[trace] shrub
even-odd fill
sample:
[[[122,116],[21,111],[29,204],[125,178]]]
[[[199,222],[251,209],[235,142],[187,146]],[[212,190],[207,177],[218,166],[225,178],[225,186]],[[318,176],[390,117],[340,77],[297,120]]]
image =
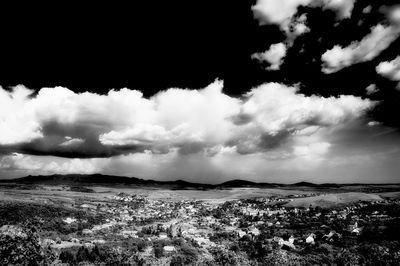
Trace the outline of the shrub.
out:
[[[63,263],[73,264],[72,265],[76,264],[76,259],[75,255],[72,251],[68,250],[64,250],[60,253],[59,258]]]
[[[183,255],[177,254],[179,255],[174,255],[171,259],[170,266],[183,266],[187,264],[186,259]]]

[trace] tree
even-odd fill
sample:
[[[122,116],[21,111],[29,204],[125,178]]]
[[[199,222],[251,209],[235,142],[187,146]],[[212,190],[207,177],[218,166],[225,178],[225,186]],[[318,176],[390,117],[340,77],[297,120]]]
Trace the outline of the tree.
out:
[[[161,243],[157,243],[154,247],[154,253],[156,258],[159,258],[163,256],[164,254],[164,252],[163,247]]]
[[[45,263],[46,259],[45,254],[49,253],[44,251],[40,245],[40,240],[35,228],[24,229],[24,228],[17,226],[10,225],[6,225],[1,227],[0,238],[0,265],[40,265]]]

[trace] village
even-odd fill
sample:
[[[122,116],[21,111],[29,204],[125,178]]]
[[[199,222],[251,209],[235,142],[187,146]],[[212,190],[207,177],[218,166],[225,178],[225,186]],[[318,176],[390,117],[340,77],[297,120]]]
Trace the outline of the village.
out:
[[[373,236],[373,229],[381,238],[385,236],[384,232],[392,230],[387,225],[399,218],[398,208],[399,200],[359,202],[350,205],[333,208],[307,207],[308,208],[285,207],[285,204],[291,201],[293,197],[279,197],[240,199],[218,203],[194,200],[169,201],[149,199],[142,195],[121,193],[111,197],[106,204],[82,204],[78,207],[85,211],[104,215],[105,222],[77,232],[73,238],[62,240],[45,240],[49,247],[62,251],[68,248],[82,246],[92,248],[96,245],[121,246],[124,241],[132,241],[137,245],[136,254],[143,261],[167,261],[182,255],[182,243],[196,255],[191,258],[184,258],[179,260],[190,262],[200,258],[213,258],[216,250],[223,253],[239,252],[244,259],[250,263],[276,251],[297,254],[322,252],[321,247],[333,251],[350,247],[359,241]],[[68,217],[63,220],[68,225],[81,222],[75,217]]]

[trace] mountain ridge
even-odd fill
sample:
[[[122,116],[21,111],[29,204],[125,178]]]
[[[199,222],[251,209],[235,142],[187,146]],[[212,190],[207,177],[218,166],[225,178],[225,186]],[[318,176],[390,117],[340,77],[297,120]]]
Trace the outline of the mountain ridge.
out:
[[[68,174],[64,175],[60,174],[48,175],[29,175],[24,177],[13,179],[0,180],[1,183],[13,182],[17,183],[28,184],[71,185],[93,185],[97,184],[118,185],[129,185],[152,186],[165,186],[179,188],[197,188],[212,189],[240,187],[270,188],[277,187],[305,187],[338,188],[344,186],[367,185],[391,185],[389,184],[373,184],[351,183],[347,184],[327,183],[318,184],[304,181],[291,184],[257,182],[240,179],[235,179],[216,184],[199,183],[191,182],[179,179],[172,181],[158,181],[150,179],[143,179],[135,177],[131,177],[110,175],[105,175],[97,173],[95,174]]]

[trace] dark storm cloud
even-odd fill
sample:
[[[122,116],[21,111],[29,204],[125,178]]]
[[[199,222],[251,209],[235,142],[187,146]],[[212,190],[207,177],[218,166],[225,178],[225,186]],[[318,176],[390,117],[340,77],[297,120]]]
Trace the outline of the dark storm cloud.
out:
[[[250,154],[258,152],[267,152],[278,148],[285,145],[290,141],[290,137],[293,132],[287,130],[283,130],[276,134],[272,134],[264,133],[259,135],[253,136],[249,135],[238,139],[234,139],[226,143],[227,146],[236,147],[237,152],[240,154]]]
[[[101,144],[99,140],[99,135],[102,133],[107,131],[107,127],[98,127],[87,124],[64,124],[54,121],[42,124],[42,131],[43,137],[34,140],[30,142],[12,145],[0,145],[0,150],[6,153],[16,152],[34,155],[50,155],[71,158],[84,158],[105,157],[109,157],[117,155],[138,152],[142,152],[146,149],[146,145],[127,145],[115,147]]]
[[[204,150],[204,149],[207,145],[205,143],[197,142],[187,142],[189,143],[185,143],[178,145],[179,150],[178,150],[181,155],[186,155],[190,154],[197,153]]]

